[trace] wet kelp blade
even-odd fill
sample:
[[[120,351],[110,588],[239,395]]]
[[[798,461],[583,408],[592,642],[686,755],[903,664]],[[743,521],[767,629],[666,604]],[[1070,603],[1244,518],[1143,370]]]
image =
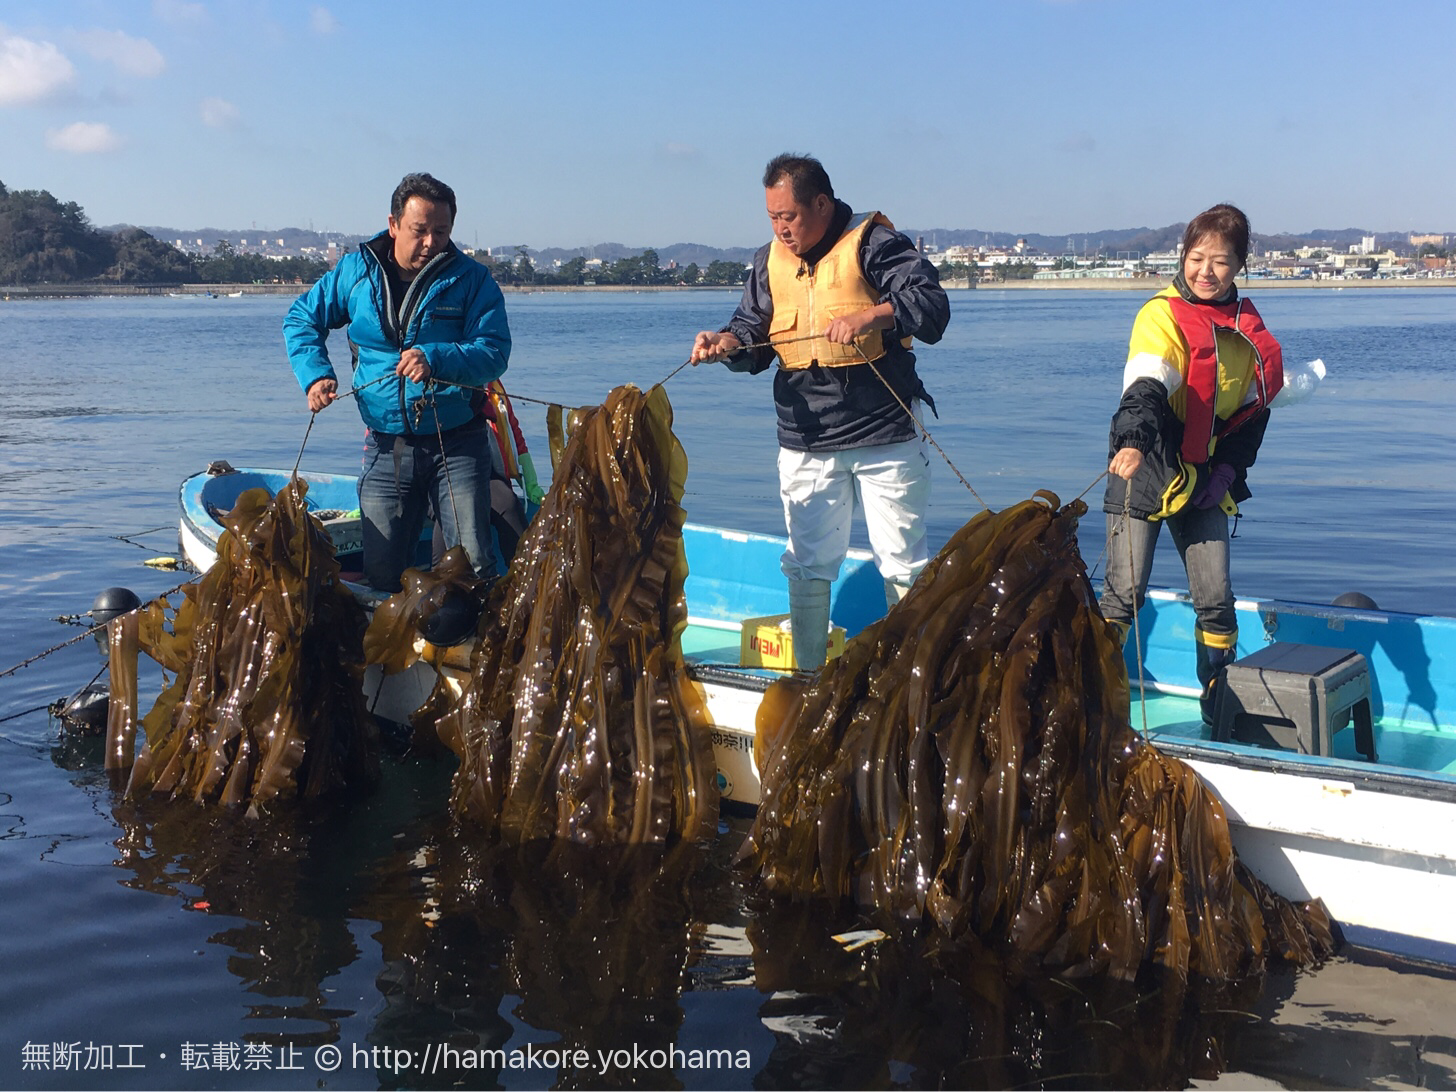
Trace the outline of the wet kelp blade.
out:
[[[380,666],[385,674],[396,674],[423,660],[436,670],[435,682],[424,704],[410,716],[414,731],[413,747],[423,751],[441,749],[435,723],[449,712],[460,694],[444,665],[458,666],[466,661],[455,659],[457,645],[467,648],[477,640],[480,621],[486,603],[488,588],[478,577],[463,546],[450,547],[432,569],[407,568],[401,578],[401,589],[375,609],[364,637],[365,663]]]
[[[1056,969],[1133,976],[1146,960],[1183,975],[1224,981],[1259,969],[1270,953],[1302,963],[1331,950],[1330,921],[1319,903],[1296,908],[1263,887],[1237,861],[1222,808],[1186,765],[1159,752],[1131,730],[1128,685],[1119,642],[1100,613],[1076,545],[1076,525],[1086,506],[1045,493],[999,513],[983,512],[958,531],[921,575],[908,597],[805,684],[775,683],[761,714],[763,801],[744,853],[769,889],[799,897],[850,897],[892,928],[931,929],[949,938],[970,935]]]
[[[454,815],[498,829],[511,841],[558,837],[586,844],[661,843],[673,838],[711,838],[717,815],[716,775],[702,690],[686,674],[680,644],[688,617],[683,590],[687,569],[682,534],[686,457],[671,430],[671,406],[661,386],[644,393],[629,385],[613,389],[602,406],[578,411],[553,474],[552,487],[522,540],[508,573],[493,589],[465,694],[439,723],[440,738],[462,759],[451,793]]]
[[[188,586],[170,626],[161,599],[141,612],[140,647],[176,676],[142,721],[146,739],[128,784],[128,794],[154,793],[256,808],[293,795],[312,797],[334,789],[367,787],[378,775],[377,731],[362,696],[364,613],[341,580],[331,541],[305,508],[306,484],[296,478],[272,497],[263,488],[245,491],[223,521],[215,564],[199,582]]]

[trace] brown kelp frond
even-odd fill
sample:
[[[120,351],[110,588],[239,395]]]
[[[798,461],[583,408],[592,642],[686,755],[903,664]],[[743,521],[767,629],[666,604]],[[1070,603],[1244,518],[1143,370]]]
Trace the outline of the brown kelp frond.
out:
[[[930,927],[948,937],[972,935],[1061,970],[1133,976],[1146,959],[1179,974],[1226,980],[1258,969],[1268,954],[1304,962],[1330,952],[1328,920],[1319,904],[1297,909],[1257,884],[1238,866],[1221,807],[1186,765],[1157,751],[1133,732],[1128,721],[1128,683],[1119,643],[1101,615],[1076,545],[1076,525],[1086,506],[1042,494],[999,513],[983,512],[958,531],[889,616],[868,628],[808,683],[786,680],[771,689],[761,712],[763,802],[744,853],[769,889],[798,897],[846,897],[900,928]]]
[[[454,815],[496,827],[513,842],[557,837],[585,844],[662,843],[673,837],[705,839],[716,829],[717,789],[703,693],[684,670],[680,638],[688,620],[683,590],[687,569],[682,536],[686,457],[671,430],[671,407],[661,386],[644,393],[629,385],[613,389],[603,405],[580,411],[554,472],[552,487],[523,538],[508,574],[494,587],[465,695],[439,723],[440,736],[462,759],[451,794]]]
[[[339,578],[339,568],[326,533],[305,511],[306,484],[296,478],[271,498],[263,488],[245,491],[225,519],[214,566],[195,584],[188,586],[168,633],[164,602],[152,602],[141,615],[140,642],[146,651],[177,676],[143,720],[146,742],[131,773],[128,794],[154,793],[258,808],[281,796],[313,797],[340,787],[356,788],[373,782],[378,772],[377,731],[361,697],[363,612]]]
[[[401,578],[401,589],[375,609],[363,641],[366,664],[381,664],[386,675],[402,671],[433,651],[427,647],[429,638],[439,631],[459,630],[445,639],[462,639],[475,636],[475,622],[484,604],[487,588],[478,578],[463,547],[450,548],[431,570],[406,569]]]

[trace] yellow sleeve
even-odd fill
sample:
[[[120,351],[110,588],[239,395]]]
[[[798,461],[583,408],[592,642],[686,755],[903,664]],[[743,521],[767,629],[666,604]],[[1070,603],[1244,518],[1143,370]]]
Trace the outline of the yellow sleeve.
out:
[[[1139,378],[1153,378],[1161,382],[1171,395],[1181,386],[1188,368],[1188,349],[1165,296],[1160,295],[1148,301],[1140,310],[1133,325],[1123,383],[1124,392]]]

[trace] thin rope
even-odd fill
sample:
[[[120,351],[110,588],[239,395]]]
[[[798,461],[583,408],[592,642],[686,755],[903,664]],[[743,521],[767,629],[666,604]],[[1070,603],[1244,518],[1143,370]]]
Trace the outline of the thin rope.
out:
[[[317,417],[318,411],[312,411],[310,417],[299,451],[295,464],[290,476],[290,480],[296,479],[303,455],[314,421]]]
[[[440,459],[445,471],[445,475],[455,529],[458,538],[460,528],[460,522],[457,503],[453,489],[453,483],[451,475],[449,461],[445,453],[445,443],[437,406],[434,396],[434,380],[427,380],[426,389],[429,399],[429,404],[436,424],[437,436],[440,447]]]
[[[1122,528],[1128,560],[1129,576],[1129,594],[1131,602],[1135,643],[1135,654],[1138,667],[1139,697],[1144,738],[1148,738],[1146,687],[1139,616],[1138,585],[1135,574],[1130,529],[1130,511],[1131,477],[1125,480],[1125,495],[1122,516]],[[1107,549],[1110,549],[1110,537]]]
[[[30,709],[0,717],[0,724],[23,716],[43,710],[54,711],[57,716],[64,720],[64,707],[66,699],[64,698],[52,703],[47,703]],[[94,684],[109,667],[109,662],[102,665],[89,681],[76,691],[76,695],[82,694]]]
[[[950,468],[985,510],[990,511],[990,506],[977,492],[946,453],[934,439],[929,430],[902,399],[885,378],[859,347],[853,346],[896,401],[919,429],[927,442],[933,446]]]
[[[678,366],[658,383],[656,386],[662,386],[674,377],[685,368],[693,363],[691,358]]]
[[[360,391],[384,381],[390,378],[394,377],[395,373],[388,373],[376,379],[354,387],[341,392],[337,392],[335,400],[343,398],[347,396],[355,396]]]
[[[6,677],[39,660],[86,638],[104,629],[108,623],[101,623],[91,627],[74,637],[41,652],[11,667],[0,672],[0,678]],[[153,600],[171,595],[194,582],[190,579],[158,595]],[[146,607],[146,603],[125,613],[133,613]]]
[[[0,723],[2,723],[43,710],[47,710],[51,708],[51,703],[47,703],[39,706],[8,715],[0,718]],[[99,673],[96,677],[99,677]]]
[[[1097,476],[1074,500],[1079,500],[1083,497],[1104,478],[1108,476],[1109,470],[1105,470]]]

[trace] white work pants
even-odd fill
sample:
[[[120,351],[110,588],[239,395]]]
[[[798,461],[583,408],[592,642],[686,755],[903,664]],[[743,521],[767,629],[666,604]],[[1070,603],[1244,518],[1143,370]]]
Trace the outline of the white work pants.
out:
[[[929,454],[922,439],[818,454],[780,448],[778,463],[789,545],[782,558],[782,570],[790,580],[835,580],[849,548],[853,515],[857,502],[864,510],[869,539],[882,578],[908,587],[928,561],[925,522],[930,492]]]

